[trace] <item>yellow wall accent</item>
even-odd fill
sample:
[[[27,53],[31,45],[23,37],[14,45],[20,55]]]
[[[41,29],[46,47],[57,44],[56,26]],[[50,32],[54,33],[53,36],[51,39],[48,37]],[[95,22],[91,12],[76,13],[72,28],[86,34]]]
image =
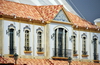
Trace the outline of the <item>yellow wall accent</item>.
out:
[[[95,23],[98,25],[96,26],[100,26],[100,22]]]
[[[53,21],[50,22],[54,23],[58,23],[68,25],[74,25],[70,22],[63,22],[51,20]]]

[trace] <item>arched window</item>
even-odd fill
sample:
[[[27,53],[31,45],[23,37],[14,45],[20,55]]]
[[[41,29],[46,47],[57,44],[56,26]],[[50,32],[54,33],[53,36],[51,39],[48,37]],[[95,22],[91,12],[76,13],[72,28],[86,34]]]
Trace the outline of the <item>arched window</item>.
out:
[[[29,30],[25,30],[25,51],[30,51],[29,42]]]
[[[9,38],[10,42],[10,52],[8,53],[13,54],[14,54],[14,29],[9,29],[9,34],[10,34]]]
[[[38,52],[42,52],[43,51],[42,44],[42,32],[40,31],[37,32],[37,38],[38,46],[37,50],[38,48]]]
[[[55,38],[54,51],[54,56],[62,57],[66,57],[67,56],[66,53],[66,46],[67,34],[67,30],[63,28],[58,28],[56,29],[55,30]]]
[[[76,36],[73,36],[73,54],[76,54],[77,53],[76,48]]]
[[[43,49],[42,44],[43,46],[42,41],[42,33],[43,31],[40,27],[36,30],[37,34],[37,52],[38,50],[37,54],[41,53],[42,55]]]
[[[73,32],[72,40],[73,46],[73,54],[77,54],[76,47],[76,34],[77,33]]]
[[[6,34],[10,35],[9,36],[9,54],[14,54],[15,49],[14,46],[14,42],[15,40],[14,39],[15,35],[14,37],[14,32],[16,28],[13,24],[11,24],[8,26],[8,30],[6,30]]]
[[[98,60],[97,48],[97,40],[98,38],[95,34],[93,37],[94,47],[93,45],[94,49],[94,60]]]
[[[83,33],[82,36],[82,55],[87,55],[86,46],[86,37],[87,37],[85,33]]]

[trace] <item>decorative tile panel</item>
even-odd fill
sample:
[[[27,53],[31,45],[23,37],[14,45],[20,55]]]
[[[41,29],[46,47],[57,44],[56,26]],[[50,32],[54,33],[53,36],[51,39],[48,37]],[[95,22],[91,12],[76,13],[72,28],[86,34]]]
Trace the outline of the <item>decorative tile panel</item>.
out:
[[[56,16],[54,19],[54,20],[66,22],[69,22],[66,16],[62,10],[60,10],[60,11]]]

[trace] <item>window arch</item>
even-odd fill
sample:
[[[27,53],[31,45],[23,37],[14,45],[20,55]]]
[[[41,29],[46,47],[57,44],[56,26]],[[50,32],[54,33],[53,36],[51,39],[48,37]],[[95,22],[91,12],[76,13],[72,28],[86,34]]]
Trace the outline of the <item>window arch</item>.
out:
[[[64,28],[56,28],[55,31],[55,38],[54,51],[54,56],[63,57],[67,57],[66,53],[67,54],[66,52],[68,51],[66,51],[67,47],[66,49],[67,45],[66,47],[67,40],[66,42],[67,38],[67,30]]]

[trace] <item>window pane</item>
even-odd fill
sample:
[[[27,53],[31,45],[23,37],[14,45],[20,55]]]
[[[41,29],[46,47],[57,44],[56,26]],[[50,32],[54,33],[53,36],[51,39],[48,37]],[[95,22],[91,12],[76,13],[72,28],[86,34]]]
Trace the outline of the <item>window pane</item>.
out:
[[[29,31],[27,30],[25,30],[25,50],[28,51],[29,51]]]
[[[14,43],[14,29],[10,29],[10,54],[14,54],[14,45],[13,47]]]

